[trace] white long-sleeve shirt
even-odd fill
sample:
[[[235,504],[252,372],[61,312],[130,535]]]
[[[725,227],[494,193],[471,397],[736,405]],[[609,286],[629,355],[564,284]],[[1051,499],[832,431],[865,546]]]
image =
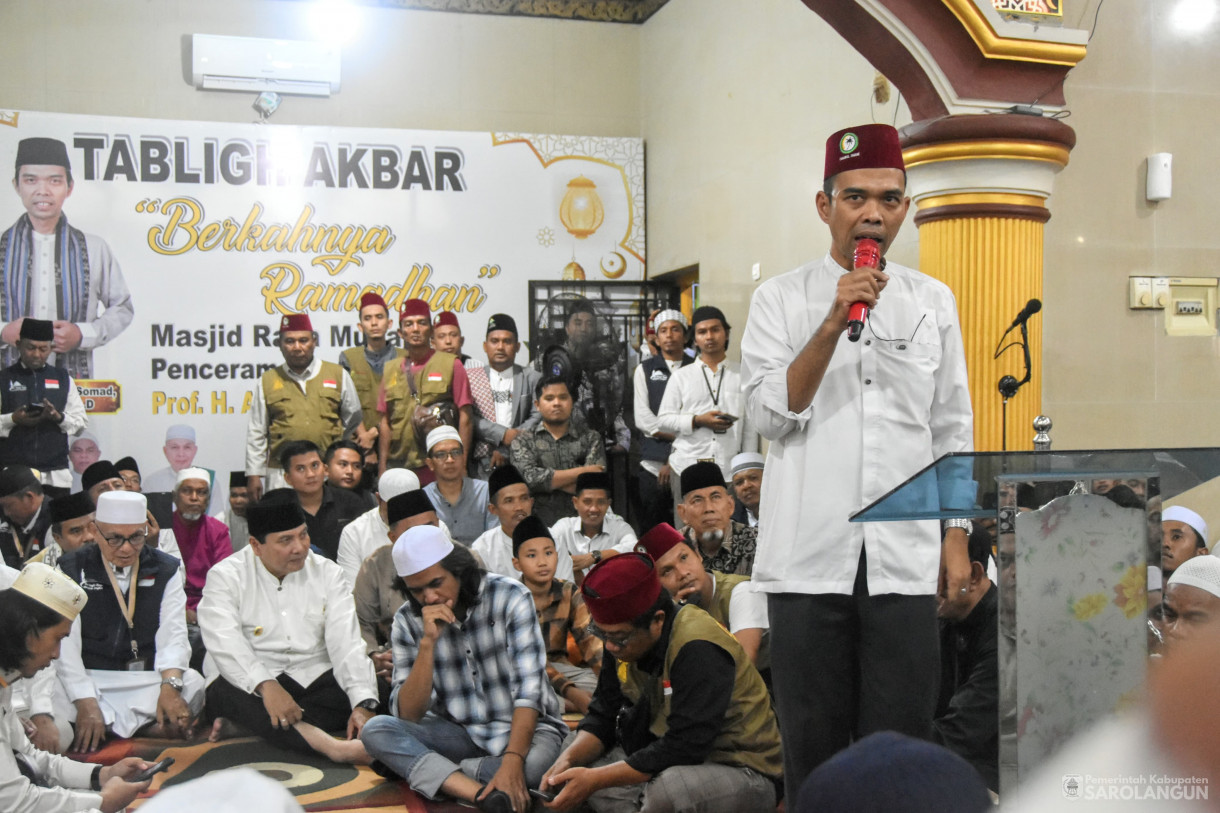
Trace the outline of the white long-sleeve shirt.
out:
[[[719,465],[727,481],[731,479],[731,460],[737,453],[757,451],[759,447],[758,435],[750,416],[746,414],[741,375],[737,363],[724,359],[714,372],[699,356],[694,363],[676,370],[669,380],[661,404],[654,431],[670,432],[676,436],[668,459],[674,475],[678,475],[689,466],[701,460],[712,459]],[[739,418],[725,433],[717,434],[710,428],[694,426],[694,418],[713,409]]]
[[[351,592],[337,564],[310,552],[302,569],[286,575],[282,582],[268,571],[250,546],[212,566],[197,610],[200,627],[210,658],[204,667],[209,683],[219,675],[236,687],[251,694],[259,684],[285,673],[305,687],[330,669],[353,706],[379,696],[372,662],[366,655]]]
[[[662,430],[658,426],[657,415],[653,413],[650,406],[646,371],[642,363],[636,366],[633,376],[633,389],[634,393],[633,410],[634,420],[636,427],[644,436],[649,437]],[[663,465],[661,461],[649,460],[640,460],[640,466],[653,475],[657,475]],[[665,360],[671,374],[681,368],[684,359],[674,360]]]
[[[279,461],[268,461],[268,417],[263,387],[261,379],[253,388],[247,435],[245,472],[249,475],[261,476],[266,474],[268,467],[279,468]],[[352,379],[346,370],[341,370],[341,398],[339,408],[339,415],[343,430],[343,437],[349,437],[362,420],[362,410],[359,398]],[[306,383],[320,373],[322,360],[316,356],[301,376],[297,374],[285,364],[280,367],[288,378],[299,386],[304,394]]]
[[[379,506],[362,514],[346,526],[341,533],[336,560],[350,589],[353,589],[362,563],[379,548],[390,544],[389,527],[382,519]]]
[[[41,714],[53,717],[52,699],[57,678],[56,660],[47,665],[30,678],[19,678],[9,683],[12,687],[11,704],[14,710],[26,717]],[[14,583],[20,571],[0,563],[0,590],[7,589]]]
[[[182,578],[172,578],[166,583],[160,606],[158,628],[155,634],[156,653],[154,667],[157,672],[172,669],[187,670],[190,664],[191,652],[185,615],[186,599]],[[102,693],[84,666],[81,650],[81,615],[73,623],[68,637],[62,644],[58,668],[60,681],[69,699],[74,702],[83,698],[98,698]],[[115,574],[121,590],[127,595],[131,585],[131,567],[116,568],[106,562]],[[115,600],[108,579],[102,590],[91,596],[91,600]],[[144,673],[132,672],[142,682]]]
[[[485,570],[519,580],[521,579],[521,572],[512,566],[512,537],[504,532],[500,525],[483,533],[470,547],[482,560]],[[575,581],[572,560],[565,546],[556,545],[557,551],[556,571],[552,578],[568,581]]]
[[[787,368],[828,314],[840,275],[847,272],[828,256],[763,283],[753,296],[741,347],[748,410],[760,432],[771,441],[766,461],[753,580],[763,592],[851,594],[862,545],[867,546],[868,593],[929,594],[936,591],[940,551],[940,527],[936,521],[848,523],[849,515],[876,500],[943,454],[972,451],[972,414],[963,346],[954,296],[946,285],[914,270],[890,262],[885,269],[890,281],[859,342],[852,343],[842,334],[812,403],[799,413],[788,410]],[[942,490],[957,490],[952,500],[974,503],[969,481],[940,484]]]
[[[65,757],[49,754],[34,747],[25,733],[21,720],[12,707],[10,686],[0,686],[0,809],[8,813],[97,813],[102,803],[102,794],[88,790],[95,765],[78,762]],[[35,787],[21,774],[13,751],[20,751],[50,786],[46,788]],[[19,677],[19,673],[9,672],[0,676],[10,683]]]

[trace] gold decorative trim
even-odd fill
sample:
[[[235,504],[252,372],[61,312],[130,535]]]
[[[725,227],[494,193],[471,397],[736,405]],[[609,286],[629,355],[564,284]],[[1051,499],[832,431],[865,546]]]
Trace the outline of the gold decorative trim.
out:
[[[1086,45],[1081,45],[1004,37],[997,35],[981,10],[972,0],[942,0],[970,35],[985,57],[991,59],[1004,59],[1036,63],[1061,65],[1073,67],[1086,56]]]
[[[668,0],[356,0],[363,5],[408,9],[507,16],[522,16],[636,24],[642,24],[665,4]]]
[[[1066,166],[1069,160],[1069,150],[1062,145],[1042,141],[990,139],[954,141],[914,146],[903,151],[904,162],[907,169],[923,164],[954,160],[975,159],[1000,159],[1040,161]]]
[[[942,206],[983,205],[996,204],[1045,208],[1046,199],[1035,195],[1015,193],[973,193],[961,192],[932,196],[920,199],[916,203],[918,209],[923,209]]]

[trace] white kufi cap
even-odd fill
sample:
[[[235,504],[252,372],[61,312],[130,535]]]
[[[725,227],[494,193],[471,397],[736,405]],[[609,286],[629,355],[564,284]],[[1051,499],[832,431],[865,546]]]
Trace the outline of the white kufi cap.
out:
[[[74,620],[87,602],[87,594],[79,585],[60,571],[41,562],[30,562],[25,566],[12,585],[11,589],[23,594],[57,612],[69,620]]]
[[[1195,587],[1220,598],[1220,559],[1210,556],[1196,556],[1187,560],[1175,570],[1168,580],[1170,586],[1180,584]]]
[[[104,492],[98,496],[95,521],[111,524],[122,525],[144,524],[147,520],[147,501],[144,494],[120,490]]]
[[[412,471],[402,468],[393,468],[385,471],[378,480],[377,491],[379,498],[383,501],[388,502],[395,497],[407,492],[416,490],[420,488],[418,476]]]
[[[461,442],[461,437],[457,429],[447,425],[442,425],[435,428],[428,433],[426,439],[426,447],[429,452],[438,443],[447,440],[452,440]]]
[[[1203,517],[1191,509],[1178,505],[1165,507],[1161,517],[1162,521],[1178,521],[1187,524],[1197,533],[1203,545],[1208,545],[1209,541],[1208,526]]]
[[[179,471],[176,478],[175,487],[181,486],[183,482],[189,479],[201,480],[208,485],[210,489],[212,481],[210,473],[205,469],[198,467],[189,467]]]
[[[748,470],[764,468],[765,458],[760,453],[754,452],[743,452],[734,456],[731,461],[731,476],[735,476],[737,473]]]
[[[454,545],[440,528],[430,525],[419,525],[409,529],[400,536],[392,548],[392,558],[398,575],[405,578],[421,572],[443,560],[454,549]]]

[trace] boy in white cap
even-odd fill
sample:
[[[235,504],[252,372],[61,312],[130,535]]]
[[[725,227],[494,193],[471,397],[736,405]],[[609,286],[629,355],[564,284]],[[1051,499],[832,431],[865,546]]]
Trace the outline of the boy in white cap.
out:
[[[9,588],[0,591],[0,682],[0,808],[9,813],[41,813],[74,811],[123,810],[150,784],[125,781],[150,764],[137,758],[126,758],[111,766],[88,764],[49,754],[33,746],[11,704],[12,683],[20,678],[31,678],[54,660],[74,620],[89,601],[84,591],[65,575],[42,563],[29,563]],[[31,773],[40,781],[30,781]]]
[[[391,543],[388,534],[387,503],[400,494],[419,489],[419,481],[416,475],[408,469],[395,468],[385,471],[378,479],[376,494],[378,505],[356,518],[345,527],[341,533],[336,561],[342,570],[349,587],[354,587],[362,563],[378,549]]]
[[[1190,558],[1208,555],[1208,527],[1201,515],[1185,506],[1176,505],[1165,508],[1162,513],[1162,549],[1161,566],[1163,574],[1167,577]]]
[[[119,737],[130,737],[148,727],[148,735],[169,738],[190,738],[203,703],[203,677],[189,668],[191,651],[186,628],[186,596],[179,572],[179,560],[156,548],[147,524],[145,496],[129,491],[113,491],[100,494],[94,520],[96,543],[61,556],[58,567],[90,595],[90,603],[73,624],[59,663],[61,689],[55,693],[55,715],[76,723],[75,751],[96,751],[109,732]]]
[[[445,522],[453,539],[469,547],[486,531],[497,526],[498,520],[488,509],[488,481],[466,477],[466,452],[459,433],[454,427],[443,425],[429,431],[426,440],[427,452],[425,462],[437,479],[423,487],[425,492],[435,507],[439,517]]]
[[[476,803],[481,810],[526,811],[531,807],[527,788],[536,788],[545,770],[554,762],[566,731],[559,703],[547,680],[545,647],[530,591],[518,581],[481,570],[468,549],[451,543],[440,529],[422,524],[408,530],[394,542],[393,559],[408,591],[408,602],[398,611],[393,625],[394,685],[390,700],[392,716],[378,716],[366,726],[361,739],[370,755],[407,780],[413,790],[433,800],[441,793]]]

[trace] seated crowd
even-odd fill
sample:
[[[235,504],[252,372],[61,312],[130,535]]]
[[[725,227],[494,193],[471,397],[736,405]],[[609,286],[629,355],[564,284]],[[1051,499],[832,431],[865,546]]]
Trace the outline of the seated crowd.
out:
[[[31,433],[56,440],[54,455],[8,462],[0,471],[1,617],[37,606],[61,651],[0,652],[0,668],[25,740],[8,744],[35,757],[65,787],[94,787],[80,798],[110,811],[140,792],[127,762],[88,776],[55,753],[96,751],[108,738],[257,736],[279,746],[374,767],[428,798],[456,798],[489,810],[524,812],[534,791],[558,810],[586,804],[596,810],[774,810],[783,793],[780,731],[770,695],[769,622],[766,596],[750,589],[765,463],[755,434],[703,399],[700,377],[719,368],[729,409],[740,414],[740,378],[724,354],[728,324],[716,308],[698,308],[692,326],[678,310],[656,311],[636,377],[635,423],[643,437],[631,522],[611,508],[616,487],[607,466],[617,441],[590,429],[568,380],[515,365],[520,345],[514,320],[499,313],[488,322],[485,365],[462,356],[459,320],[412,299],[401,312],[403,351],[386,342],[389,310],[379,296],[362,299],[359,323],[367,341],[332,364],[314,358],[317,338],[306,316],[285,316],[279,338],[285,364],[265,374],[251,411],[245,469],[224,478],[194,464],[194,429],[171,426],[164,451],[171,466],[142,481],[136,459],[83,459],[75,488],[62,485],[88,419],[49,407],[35,420],[25,405],[0,418],[0,447]],[[969,543],[972,574],[966,597],[942,617],[942,684],[933,739],[970,762],[988,788],[997,789],[996,587],[988,577],[995,540],[981,526]],[[1165,635],[1180,636],[1200,611],[1220,615],[1220,581],[1207,554],[1207,528],[1197,513],[1175,507],[1164,511]],[[19,346],[23,370],[45,370],[48,323],[25,319]],[[425,431],[393,409],[409,402],[448,405],[452,420]],[[445,327],[446,345],[428,343],[432,324]]]

